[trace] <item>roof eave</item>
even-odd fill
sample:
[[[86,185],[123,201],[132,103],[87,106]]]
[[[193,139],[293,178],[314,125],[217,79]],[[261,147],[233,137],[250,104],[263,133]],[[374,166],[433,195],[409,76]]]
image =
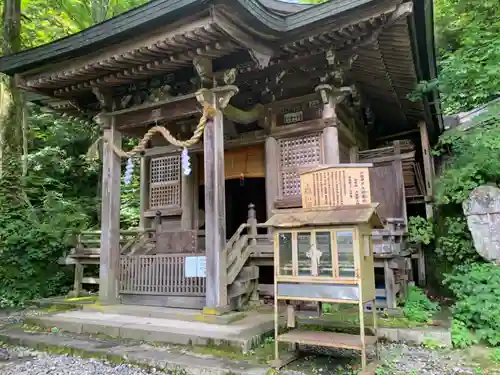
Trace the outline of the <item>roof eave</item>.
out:
[[[123,41],[132,36],[136,36],[154,28],[207,9],[214,4],[224,4],[231,7],[241,16],[262,32],[275,34],[283,37],[290,33],[299,31],[323,20],[370,3],[376,0],[336,0],[305,8],[301,11],[284,15],[266,7],[261,0],[155,0],[78,33],[42,46],[0,58],[0,71],[9,75],[24,73],[38,67],[86,55],[91,52]]]

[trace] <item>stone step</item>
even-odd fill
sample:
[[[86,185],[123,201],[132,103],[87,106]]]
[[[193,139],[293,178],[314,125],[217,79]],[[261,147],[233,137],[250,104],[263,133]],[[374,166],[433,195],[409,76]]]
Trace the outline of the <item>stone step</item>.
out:
[[[156,370],[162,370],[170,374],[201,375],[265,375],[270,373],[269,366],[251,364],[246,361],[239,361],[192,353],[183,348],[162,347],[149,345],[141,343],[122,343],[116,340],[108,340],[101,338],[94,338],[83,335],[65,334],[61,332],[57,333],[37,332],[26,332],[20,328],[8,328],[0,331],[0,341],[13,345],[33,348],[37,350],[47,350],[58,354],[65,353],[73,355],[106,359],[114,363],[120,362],[129,363]]]
[[[122,304],[118,305],[100,305],[92,304],[82,306],[82,310],[89,312],[98,312],[123,315],[130,315],[138,317],[165,319],[171,319],[185,321],[199,322],[215,324],[228,324],[244,319],[247,313],[239,312],[232,312],[222,315],[204,315],[201,310],[191,309],[171,308],[151,306],[129,305]]]
[[[217,346],[221,345],[233,347],[245,353],[260,343],[263,337],[268,335],[273,331],[274,323],[272,314],[261,314],[247,317],[235,323],[229,324],[219,324],[180,320],[176,319],[163,319],[130,315],[85,311],[70,311],[50,315],[27,318],[25,322],[46,329],[56,328],[62,331],[80,334],[100,334],[110,337],[128,340],[155,343],[164,343],[184,345]]]

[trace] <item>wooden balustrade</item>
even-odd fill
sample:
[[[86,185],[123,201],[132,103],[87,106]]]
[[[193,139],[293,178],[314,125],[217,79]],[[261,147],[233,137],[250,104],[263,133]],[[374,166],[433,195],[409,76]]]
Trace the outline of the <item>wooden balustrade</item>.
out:
[[[90,265],[98,265],[100,262],[100,243],[101,231],[82,231],[76,238],[76,244],[68,256],[62,259],[60,263],[68,265],[74,265],[75,269],[74,286],[72,294],[79,297],[82,293],[82,287],[85,283],[94,285],[99,284],[99,277],[95,275],[85,276],[85,266]],[[150,229],[130,229],[120,231],[121,255],[132,255],[140,251],[148,251],[148,246],[154,239],[155,231]]]

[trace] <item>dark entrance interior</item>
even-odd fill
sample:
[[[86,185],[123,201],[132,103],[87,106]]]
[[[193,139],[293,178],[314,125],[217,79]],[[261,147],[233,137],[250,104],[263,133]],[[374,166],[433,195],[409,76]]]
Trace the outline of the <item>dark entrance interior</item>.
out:
[[[265,178],[244,178],[242,179],[229,179],[225,181],[226,228],[226,235],[227,239],[231,238],[241,224],[247,221],[248,215],[248,206],[251,202],[255,205],[256,215],[258,224],[266,221],[267,217],[265,181]],[[199,203],[200,209],[205,210],[204,193],[204,186],[200,186],[199,191]],[[266,233],[265,228],[259,230],[259,233]]]

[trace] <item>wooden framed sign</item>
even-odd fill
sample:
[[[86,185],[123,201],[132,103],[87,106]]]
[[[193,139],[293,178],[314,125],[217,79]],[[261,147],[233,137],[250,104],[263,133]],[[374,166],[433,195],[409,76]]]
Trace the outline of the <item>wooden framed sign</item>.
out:
[[[302,203],[302,208],[320,208],[350,206],[365,205],[371,205],[371,193],[369,169],[373,164],[340,164],[331,166],[324,166],[305,172],[300,175]]]

